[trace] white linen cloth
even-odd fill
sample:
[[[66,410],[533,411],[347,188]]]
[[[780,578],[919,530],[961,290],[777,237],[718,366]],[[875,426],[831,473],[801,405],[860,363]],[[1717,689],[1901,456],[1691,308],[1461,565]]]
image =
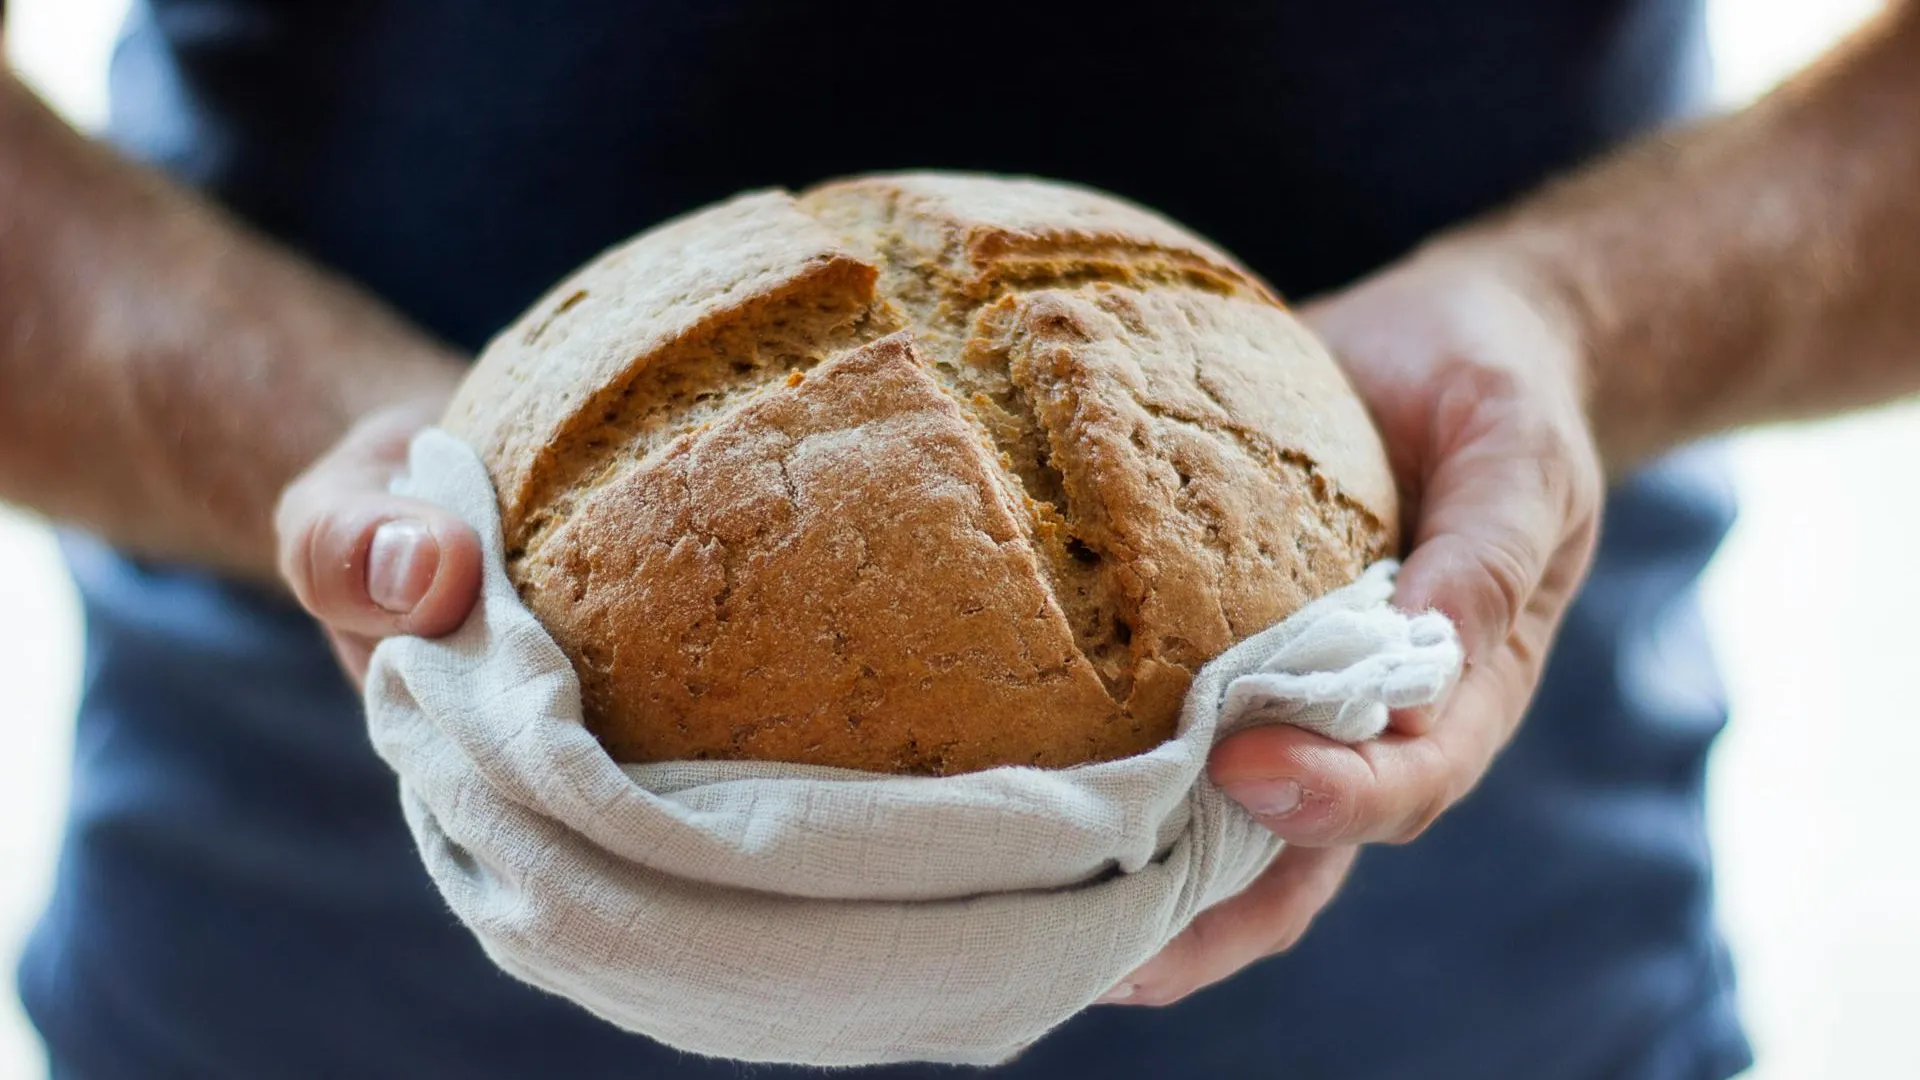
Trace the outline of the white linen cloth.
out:
[[[520,602],[505,574],[499,518],[487,473],[470,448],[431,429],[417,436],[398,490],[449,507],[477,529],[485,545],[484,597],[472,618],[445,639],[391,638],[375,650],[365,694],[372,743],[397,775],[404,814],[431,877],[455,914],[502,969],[619,1025],[690,1053],[751,1061],[843,1066],[912,1060],[972,1064],[1000,1063],[1079,1011],[1166,944],[1201,911],[1243,889],[1280,852],[1280,842],[1204,777],[1207,750],[1224,731],[1252,722],[1291,722],[1351,743],[1379,733],[1390,709],[1433,702],[1458,673],[1462,656],[1451,623],[1438,613],[1407,617],[1388,606],[1395,566],[1389,562],[1211,662],[1195,679],[1176,738],[1137,758],[1054,771],[1012,767],[938,779],[761,763],[614,764],[583,725],[577,680],[566,658]]]

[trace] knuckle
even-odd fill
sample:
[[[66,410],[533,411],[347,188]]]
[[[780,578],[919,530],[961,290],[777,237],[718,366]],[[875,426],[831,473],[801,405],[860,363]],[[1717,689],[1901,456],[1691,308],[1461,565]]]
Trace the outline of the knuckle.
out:
[[[311,614],[323,621],[352,620],[361,610],[365,590],[363,556],[365,545],[375,523],[375,516],[349,506],[315,510],[300,523],[290,550],[290,577],[295,581],[296,595]]]
[[[274,503],[271,521],[277,544],[283,557],[299,541],[315,516],[312,510],[315,500],[313,495],[314,487],[311,473],[304,473],[297,477],[283,489]]]
[[[1602,486],[1596,482],[1591,498],[1583,501],[1577,508],[1577,512],[1573,515],[1574,523],[1572,531],[1577,537],[1590,544],[1596,541],[1601,530],[1601,524],[1604,516]]]
[[[1580,457],[1580,443],[1570,425],[1562,421],[1556,409],[1529,412],[1530,419],[1524,427],[1523,436],[1526,444],[1543,464],[1553,469],[1570,471]]]
[[[1318,824],[1320,837],[1326,840],[1337,840],[1353,836],[1364,831],[1365,819],[1363,800],[1344,786],[1330,785],[1323,791],[1317,791],[1308,797],[1312,815],[1309,820]]]
[[[1508,365],[1495,363],[1466,350],[1455,350],[1448,353],[1435,370],[1436,381],[1441,390],[1441,399],[1468,409],[1485,402],[1510,400],[1522,396],[1522,377],[1518,369]]]
[[[1517,620],[1533,584],[1528,559],[1516,549],[1518,539],[1502,539],[1486,545],[1477,563],[1475,590],[1481,596],[1485,614],[1500,628],[1509,628]]]
[[[281,524],[279,541],[279,571],[299,602],[311,612],[317,602],[318,552],[325,526],[323,519],[315,515],[305,515]]]
[[[1416,804],[1410,815],[1389,840],[1397,846],[1411,843],[1423,836],[1438,820],[1451,804],[1451,800],[1444,794],[1437,794],[1422,800]]]
[[[1463,352],[1448,355],[1434,370],[1431,421],[1437,449],[1444,454],[1474,443],[1511,422],[1514,400],[1522,396],[1520,377],[1512,368],[1490,365]]]
[[[1563,516],[1570,522],[1589,516],[1603,497],[1605,480],[1595,447],[1583,426],[1572,422],[1542,421],[1530,441],[1535,459],[1539,464],[1544,492],[1562,508]]]
[[[1555,557],[1564,563],[1570,559],[1577,572],[1583,574],[1590,565],[1599,542],[1600,532],[1600,514],[1596,511],[1591,511],[1578,517],[1573,521],[1562,549]]]
[[[1412,799],[1407,803],[1399,821],[1388,837],[1388,843],[1405,844],[1420,838],[1456,802],[1461,790],[1458,772],[1438,745],[1431,741],[1418,742],[1420,756],[1414,768],[1418,786]]]

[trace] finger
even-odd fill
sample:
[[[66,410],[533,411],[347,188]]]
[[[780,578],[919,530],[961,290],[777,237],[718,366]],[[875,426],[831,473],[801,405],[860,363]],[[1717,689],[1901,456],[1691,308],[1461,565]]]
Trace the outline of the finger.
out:
[[[1292,947],[1336,893],[1355,858],[1355,849],[1288,848],[1243,892],[1202,913],[1163,950],[1110,991],[1097,1003],[1158,1006],[1172,1003],[1200,989],[1231,976],[1253,962]]]
[[[1537,659],[1544,654],[1545,618],[1529,613],[1520,636],[1530,644],[1524,649],[1502,649],[1461,681],[1431,732],[1419,736],[1393,732],[1351,747],[1285,724],[1246,729],[1222,741],[1212,753],[1208,769],[1214,782],[1276,834],[1291,844],[1315,847],[1381,842],[1402,844],[1422,834],[1438,816],[1471,789],[1509,737],[1537,679]]]
[[[393,470],[390,439],[382,432],[349,439],[287,490],[276,515],[281,572],[304,607],[333,630],[375,639],[398,633],[438,636],[457,628],[473,608],[480,588],[480,543],[472,529],[452,513],[427,502],[389,494],[384,487]]]
[[[1409,611],[1439,610],[1455,622],[1469,666],[1482,661],[1508,639],[1570,533],[1587,525],[1579,491],[1580,455],[1551,423],[1522,421],[1506,413],[1508,406],[1477,400],[1472,379],[1463,390],[1448,390],[1436,404],[1435,431],[1447,433],[1433,449],[1438,463],[1423,484],[1414,546],[1398,575],[1395,604]]]
[[[331,488],[311,493],[288,510],[288,525],[282,539],[282,570],[299,600],[316,618],[336,630],[377,638],[395,634],[442,635],[460,626],[479,595],[479,541],[463,522],[433,505],[416,500]]]

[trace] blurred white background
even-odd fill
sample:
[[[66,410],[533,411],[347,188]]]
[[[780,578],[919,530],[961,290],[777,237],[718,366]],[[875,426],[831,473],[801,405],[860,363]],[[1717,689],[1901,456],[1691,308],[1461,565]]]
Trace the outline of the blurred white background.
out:
[[[1723,913],[1738,954],[1747,1016],[1762,1059],[1748,1080],[1920,1077],[1920,1044],[1908,1028],[1920,1005],[1920,850],[1910,831],[1920,820],[1920,787],[1910,777],[1920,752],[1920,705],[1898,680],[1920,666],[1920,573],[1910,547],[1920,530],[1920,406],[1903,406],[1839,422],[1757,433],[1735,444],[1744,516],[1708,578],[1710,613],[1734,702],[1735,720],[1717,755],[1711,813],[1719,850]],[[13,956],[48,887],[61,817],[80,632],[72,591],[44,528],[0,506],[0,717],[8,751],[0,756],[0,958],[10,987]],[[6,49],[21,72],[80,125],[95,126],[105,114],[104,67],[126,0],[14,0],[9,6]],[[1872,0],[1710,0],[1722,100],[1735,104],[1764,90],[1877,7]],[[36,1044],[10,993],[0,993],[0,1080],[39,1075]]]

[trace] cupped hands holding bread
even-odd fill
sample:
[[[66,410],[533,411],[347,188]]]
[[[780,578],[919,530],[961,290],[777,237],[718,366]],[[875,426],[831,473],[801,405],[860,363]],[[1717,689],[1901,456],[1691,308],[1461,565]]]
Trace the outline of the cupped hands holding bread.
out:
[[[1470,670],[1447,704],[1352,749],[1290,728],[1249,729],[1215,748],[1213,778],[1292,845],[1253,888],[1216,907],[1110,997],[1144,1004],[1171,1001],[1288,944],[1335,892],[1358,843],[1407,840],[1473,785],[1525,711],[1546,647],[1590,556],[1600,489],[1566,323],[1496,259],[1430,254],[1305,312],[1318,337],[1233,258],[1151,212],[1076,186],[919,173],[744,195],[657,228],[588,264],[493,341],[443,415],[429,402],[368,420],[288,491],[278,519],[283,571],[357,677],[379,636],[446,633],[462,621],[479,592],[478,540],[450,514],[386,492],[412,431],[436,421],[479,451],[498,493],[510,579],[576,668],[590,727],[617,760],[744,758],[940,775],[1007,765],[1062,767],[1137,754],[1172,736],[1191,675],[1201,664],[1410,545],[1396,601],[1452,615],[1467,647]]]

